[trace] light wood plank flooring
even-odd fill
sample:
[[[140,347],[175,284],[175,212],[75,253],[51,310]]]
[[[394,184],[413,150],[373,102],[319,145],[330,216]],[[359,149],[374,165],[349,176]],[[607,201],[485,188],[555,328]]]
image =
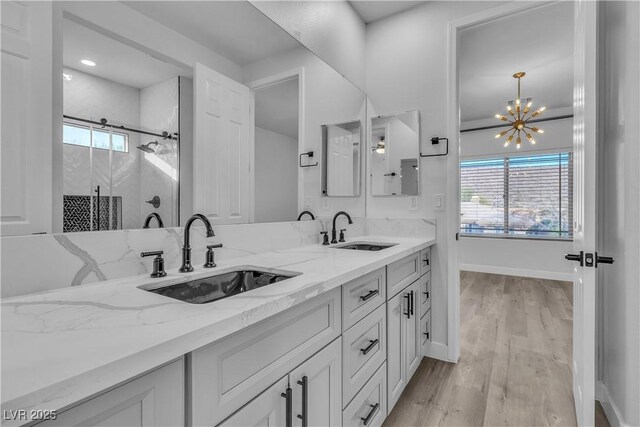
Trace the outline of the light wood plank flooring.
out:
[[[385,422],[386,426],[576,426],[572,389],[572,376],[570,366],[572,347],[572,283],[469,272],[461,272],[461,298],[460,302],[461,324],[461,353],[458,365],[425,358]]]

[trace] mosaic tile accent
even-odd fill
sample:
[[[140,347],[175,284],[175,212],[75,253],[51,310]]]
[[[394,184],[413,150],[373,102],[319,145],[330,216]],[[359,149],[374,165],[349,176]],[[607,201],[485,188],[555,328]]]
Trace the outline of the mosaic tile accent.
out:
[[[63,232],[74,232],[91,231],[91,198],[93,201],[93,216],[94,230],[98,229],[97,197],[84,196],[78,195],[63,195]],[[113,209],[111,221],[111,227],[109,227],[109,196],[100,196],[100,215],[99,230],[118,229],[122,229],[122,196],[113,196]]]

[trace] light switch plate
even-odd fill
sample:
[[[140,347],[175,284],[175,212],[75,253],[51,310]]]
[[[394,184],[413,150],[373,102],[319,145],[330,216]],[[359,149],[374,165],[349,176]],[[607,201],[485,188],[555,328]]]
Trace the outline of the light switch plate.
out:
[[[436,210],[443,211],[444,209],[444,195],[442,194],[435,194],[433,195],[433,199],[434,209]]]
[[[410,211],[414,211],[418,209],[418,200],[417,196],[410,196],[408,200],[408,208]]]

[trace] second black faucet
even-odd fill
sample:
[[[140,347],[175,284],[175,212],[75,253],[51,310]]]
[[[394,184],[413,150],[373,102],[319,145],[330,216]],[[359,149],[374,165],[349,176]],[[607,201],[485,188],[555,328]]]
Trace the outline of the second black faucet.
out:
[[[337,218],[341,215],[344,215],[348,220],[349,225],[350,224],[354,224],[349,214],[344,211],[339,211],[334,215],[333,219],[332,238],[331,243],[334,244],[338,243],[337,237],[336,222]],[[344,230],[342,230],[341,233],[341,237],[340,241],[344,241]]]
[[[192,272],[194,269],[191,263],[190,231],[192,223],[196,220],[201,220],[204,224],[206,228],[206,236],[207,238],[215,236],[213,229],[207,217],[201,214],[193,214],[186,223],[184,230],[184,244],[182,250],[183,259],[182,261],[182,265],[179,270],[179,271],[183,273],[188,272]]]

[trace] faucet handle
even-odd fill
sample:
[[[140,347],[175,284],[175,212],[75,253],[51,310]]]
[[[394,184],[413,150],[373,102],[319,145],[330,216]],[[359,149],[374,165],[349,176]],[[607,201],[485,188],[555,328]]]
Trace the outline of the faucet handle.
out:
[[[153,263],[153,271],[150,275],[150,277],[155,278],[163,277],[167,275],[166,271],[164,269],[164,260],[162,256],[164,251],[151,251],[149,252],[141,252],[141,257],[155,256]]]
[[[329,245],[328,231],[323,231],[319,233],[322,235],[323,235],[323,245]]]
[[[344,232],[347,230],[345,229],[340,229],[339,242],[345,242],[345,237]]]
[[[209,245],[205,246],[207,247],[207,252],[206,252],[204,268],[212,268],[216,267],[215,258],[215,254],[213,250],[214,249],[223,247],[223,244],[219,243],[220,244]]]

